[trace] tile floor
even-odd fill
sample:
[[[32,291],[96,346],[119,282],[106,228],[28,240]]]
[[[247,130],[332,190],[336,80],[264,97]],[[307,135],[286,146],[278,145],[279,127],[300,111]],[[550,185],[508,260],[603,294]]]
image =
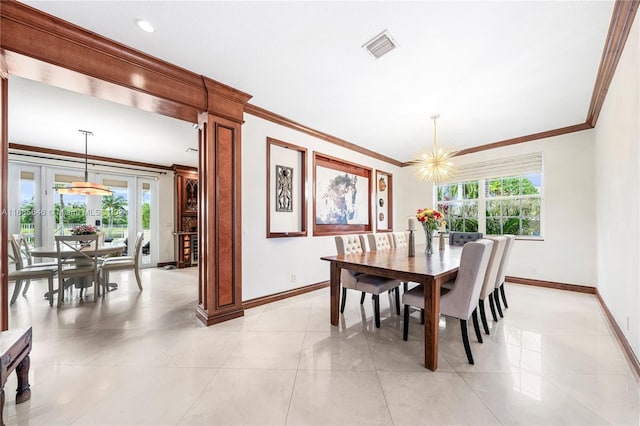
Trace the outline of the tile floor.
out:
[[[512,284],[507,287],[510,306],[501,322],[491,324],[491,336],[479,345],[470,329],[475,366],[466,363],[457,320],[441,319],[439,369],[434,373],[422,368],[422,331],[417,313],[412,317],[409,342],[402,342],[402,320],[389,310],[389,299],[382,300],[382,328],[374,329],[370,297],[361,308],[358,294],[351,292],[339,328],[329,326],[328,288],[246,311],[246,317],[205,328],[193,316],[197,302],[196,269],[180,270],[144,269],[143,274],[144,292],[138,292],[132,273],[112,273],[121,287],[96,304],[70,300],[60,309],[50,308],[42,296],[44,283],[34,282],[26,297],[20,297],[10,311],[11,328],[33,325],[34,342],[30,374],[32,400],[15,406],[16,375],[11,376],[6,387],[5,422],[9,425],[182,425],[291,424],[343,425],[374,424],[416,425],[471,424],[581,425],[594,424],[639,425],[640,390],[594,296]]]

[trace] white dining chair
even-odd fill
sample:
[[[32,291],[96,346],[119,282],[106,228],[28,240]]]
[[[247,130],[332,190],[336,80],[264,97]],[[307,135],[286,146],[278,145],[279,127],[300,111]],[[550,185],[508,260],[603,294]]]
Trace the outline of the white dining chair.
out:
[[[136,239],[134,245],[134,256],[118,256],[106,258],[99,266],[99,275],[104,297],[104,296],[108,290],[109,274],[110,272],[120,270],[133,270],[134,272],[137,284],[140,291],[143,289],[140,276],[139,267],[139,262],[144,235],[144,232],[137,232]]]
[[[387,233],[376,233],[374,234],[367,234],[365,235],[368,241],[368,246],[371,251],[388,251],[393,249],[393,238],[391,234]],[[389,290],[389,293],[393,292],[395,295],[395,299],[396,311],[399,316],[400,314],[400,301],[399,286]],[[405,289],[406,291],[406,283],[404,283]]]
[[[409,232],[407,231],[398,231],[392,233],[392,239],[394,246],[394,248],[397,248],[408,247],[409,243]]]
[[[460,322],[463,344],[469,363],[474,364],[467,331],[467,321],[472,316],[475,333],[479,343],[483,342],[477,317],[477,309],[480,293],[487,269],[493,243],[489,240],[479,240],[465,244],[462,250],[460,264],[455,282],[450,290],[441,295],[440,302],[440,311],[442,315],[458,318]],[[403,340],[408,341],[409,313],[409,307],[412,306],[424,309],[424,288],[421,284],[403,295],[404,315]]]
[[[399,286],[399,281],[367,274],[357,273],[351,270],[343,269],[341,271],[342,298],[340,312],[343,313],[345,308],[347,289],[352,289],[363,292],[372,294],[374,303],[374,319],[376,328],[380,328],[380,312],[379,295],[384,292]],[[359,254],[364,252],[362,241],[359,235],[340,235],[335,237],[336,248],[339,255],[350,254]]]
[[[9,262],[14,265],[14,269],[9,271],[8,276],[8,281],[15,281],[14,290],[10,302],[10,306],[15,303],[20,292],[21,286],[24,280],[28,283],[33,279],[47,278],[48,283],[48,292],[47,294],[50,306],[53,306],[53,297],[54,293],[53,284],[54,277],[57,271],[57,267],[52,265],[44,266],[34,266],[26,265],[24,257],[22,255],[21,248],[12,235],[9,239],[9,249],[8,254]]]
[[[497,321],[496,313],[492,301],[496,281],[507,240],[507,238],[503,236],[484,237],[494,242],[487,270],[480,295],[479,302],[479,311],[484,330],[487,335],[490,335],[485,312],[485,305],[484,301],[488,298],[490,301],[491,310],[494,321]]]
[[[98,281],[98,241],[99,237],[96,233],[89,235],[55,236],[58,266],[58,308],[62,305],[63,297],[65,286],[65,280],[82,278],[89,279],[93,282],[94,290],[94,300],[96,303],[99,294]],[[85,285],[82,285],[80,294],[82,298]]]
[[[57,270],[57,262],[35,262],[34,258],[31,255],[32,248],[29,243],[25,235],[21,234],[12,234],[11,237],[15,241],[20,253],[21,263],[20,269],[49,269],[53,266]],[[30,286],[31,279],[25,279],[22,291],[22,296],[26,295]]]

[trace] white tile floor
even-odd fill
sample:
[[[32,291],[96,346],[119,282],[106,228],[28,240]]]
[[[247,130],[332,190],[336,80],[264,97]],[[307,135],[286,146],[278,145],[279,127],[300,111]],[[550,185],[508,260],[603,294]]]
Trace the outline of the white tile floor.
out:
[[[195,319],[197,271],[193,268],[182,270],[143,270],[144,292],[138,292],[132,273],[112,273],[121,287],[96,304],[70,300],[60,309],[50,308],[42,296],[45,284],[34,281],[26,297],[20,297],[10,311],[11,328],[33,325],[34,344],[30,374],[32,400],[20,405],[15,404],[16,375],[11,376],[6,387],[5,422],[9,425],[159,425],[306,424],[331,425],[382,424],[410,425],[475,424],[583,425],[588,424],[638,425],[640,414],[639,388],[594,296],[583,294],[508,284],[509,308],[501,322],[491,324],[491,334],[481,346],[470,329],[475,366],[468,365],[462,346],[458,321],[441,319],[439,370],[433,373],[422,368],[422,331],[417,314],[412,317],[409,342],[402,342],[402,319],[389,311],[389,300],[382,298],[382,328],[374,329],[370,297],[362,308],[357,294],[351,291],[339,329],[329,325],[328,288],[247,311],[245,317],[207,328]]]

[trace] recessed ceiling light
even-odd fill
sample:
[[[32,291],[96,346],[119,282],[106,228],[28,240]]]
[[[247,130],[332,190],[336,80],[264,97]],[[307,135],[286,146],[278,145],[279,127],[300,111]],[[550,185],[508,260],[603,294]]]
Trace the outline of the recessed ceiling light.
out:
[[[135,21],[137,26],[144,31],[147,32],[151,33],[155,31],[152,25],[147,21],[142,19],[139,19]]]

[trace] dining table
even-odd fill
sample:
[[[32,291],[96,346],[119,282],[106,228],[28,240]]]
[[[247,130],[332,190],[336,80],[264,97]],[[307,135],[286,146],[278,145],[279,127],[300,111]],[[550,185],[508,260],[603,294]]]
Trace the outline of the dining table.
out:
[[[127,247],[124,243],[105,243],[99,244],[97,250],[95,251],[96,255],[101,257],[108,256],[120,256]],[[32,248],[29,252],[32,257],[37,258],[49,258],[58,259],[58,251],[56,245],[47,245],[49,246],[44,246]],[[62,246],[61,249],[64,253],[67,259],[75,257],[78,258],[84,258],[83,254],[74,250],[67,246]],[[117,283],[108,283],[107,286],[110,289],[117,289]],[[94,253],[94,247],[86,247],[83,251]],[[85,287],[87,286],[86,282],[80,283],[78,281],[77,286]],[[48,292],[44,294],[48,298]],[[69,286],[65,286],[66,289]]]
[[[423,251],[425,247],[416,247],[415,256],[410,257],[408,248],[404,247],[381,251],[372,251],[355,254],[334,255],[321,257],[322,260],[330,262],[330,321],[333,326],[338,326],[339,314],[340,278],[342,268],[372,275],[395,279],[405,282],[413,282],[424,286],[424,359],[425,367],[433,371],[437,370],[438,352],[438,342],[441,284],[455,278],[459,267],[463,247],[445,245],[443,250],[435,249],[432,254],[428,254]]]

